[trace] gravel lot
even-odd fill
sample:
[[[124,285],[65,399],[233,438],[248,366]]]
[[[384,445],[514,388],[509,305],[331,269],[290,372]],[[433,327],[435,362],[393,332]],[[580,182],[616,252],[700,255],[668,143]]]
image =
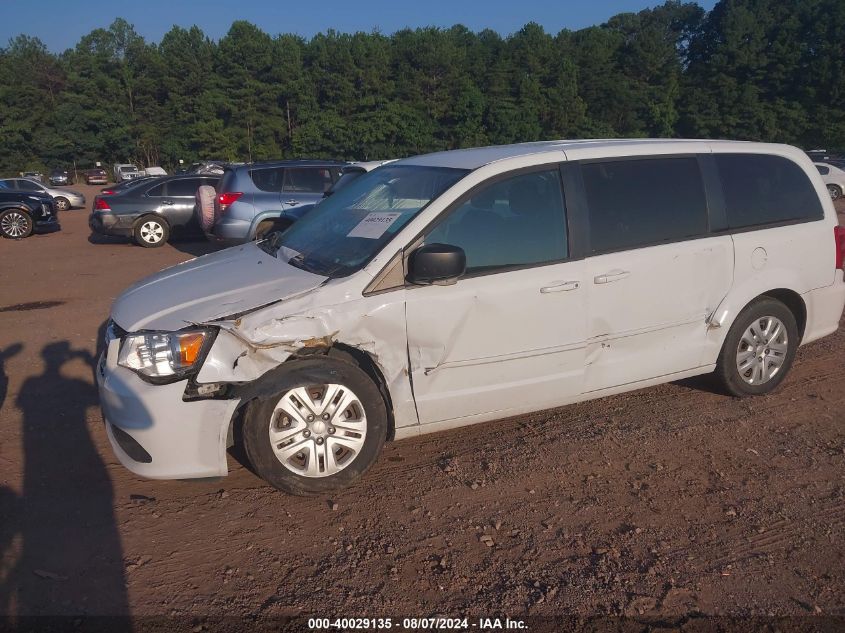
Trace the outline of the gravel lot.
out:
[[[791,375],[774,395],[743,401],[715,393],[705,378],[660,386],[602,400],[388,445],[380,461],[357,486],[331,498],[294,499],[272,490],[230,455],[230,476],[216,481],[142,481],[118,465],[107,443],[92,376],[98,334],[115,296],[133,280],[210,250],[208,243],[185,242],[150,251],[119,240],[90,239],[85,208],[62,214],[62,231],[0,246],[0,614],[266,615],[315,614],[323,616],[594,615],[677,618],[691,614],[845,616],[845,331],[801,349]],[[97,187],[76,186],[90,201]]]

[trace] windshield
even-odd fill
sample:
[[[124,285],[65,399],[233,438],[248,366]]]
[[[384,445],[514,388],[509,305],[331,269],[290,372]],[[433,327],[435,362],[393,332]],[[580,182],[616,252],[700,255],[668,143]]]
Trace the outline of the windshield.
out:
[[[277,233],[259,245],[270,254],[275,254],[288,263],[313,273],[330,277],[341,277],[349,275],[362,267],[409,221],[429,203],[466,174],[467,170],[447,168],[396,165],[382,167],[359,177],[323,201],[283,233]]]

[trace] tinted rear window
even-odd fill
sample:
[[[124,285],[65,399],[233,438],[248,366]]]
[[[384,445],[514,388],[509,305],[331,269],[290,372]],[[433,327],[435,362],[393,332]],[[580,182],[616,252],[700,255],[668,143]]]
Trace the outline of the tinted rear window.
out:
[[[268,168],[254,169],[249,172],[252,181],[259,190],[269,192],[281,192],[284,184],[284,167],[274,167]]]
[[[171,181],[167,183],[167,195],[177,197],[191,197],[195,196],[197,190],[201,184],[206,184],[199,178],[192,178],[188,179],[184,179]]]
[[[589,163],[582,166],[584,182],[589,206],[591,247],[594,253],[622,250],[677,240],[704,234],[708,230],[706,201],[702,179],[697,160],[692,157],[642,159]]]
[[[792,161],[779,156],[746,154],[720,154],[715,157],[724,192],[728,224],[729,228],[740,228],[800,220],[822,219],[823,208],[814,188],[804,171]]]
[[[830,171],[829,167],[823,166],[819,166],[817,165],[816,167],[820,174],[823,175],[829,175]]]
[[[284,191],[292,193],[317,193],[321,194],[328,190],[333,184],[333,179],[332,172],[328,167],[287,168],[285,176]]]

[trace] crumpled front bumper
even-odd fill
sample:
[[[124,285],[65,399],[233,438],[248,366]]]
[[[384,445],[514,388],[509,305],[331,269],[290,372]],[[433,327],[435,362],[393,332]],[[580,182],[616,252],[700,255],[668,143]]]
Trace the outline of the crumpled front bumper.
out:
[[[143,380],[134,372],[116,364],[119,340],[114,340],[98,363],[97,376],[101,406],[109,440],[118,459],[129,470],[144,477],[156,479],[175,479],[223,476],[228,473],[226,454],[229,426],[240,400],[200,400],[185,402],[182,398],[186,384],[185,380],[164,385],[154,385]]]

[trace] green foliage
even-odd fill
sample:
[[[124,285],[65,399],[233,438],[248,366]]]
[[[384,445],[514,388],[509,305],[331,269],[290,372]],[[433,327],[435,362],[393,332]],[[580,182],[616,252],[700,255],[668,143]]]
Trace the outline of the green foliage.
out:
[[[708,14],[696,4],[671,0],[652,9],[617,15],[601,26],[550,34],[533,22],[506,38],[488,29],[477,34],[464,27],[404,29],[388,37],[378,32],[346,34],[330,30],[307,40],[294,35],[271,36],[252,24],[237,20],[219,42],[212,41],[198,28],[173,27],[158,44],[146,42],[124,19],[85,35],[74,48],[56,56],[37,39],[21,34],[0,50],[0,172],[129,161],[170,166],[203,158],[242,160],[313,156],[372,160],[452,148],[553,138],[667,136],[716,137],[780,141],[807,146],[845,147],[845,4],[840,0],[721,0]]]

